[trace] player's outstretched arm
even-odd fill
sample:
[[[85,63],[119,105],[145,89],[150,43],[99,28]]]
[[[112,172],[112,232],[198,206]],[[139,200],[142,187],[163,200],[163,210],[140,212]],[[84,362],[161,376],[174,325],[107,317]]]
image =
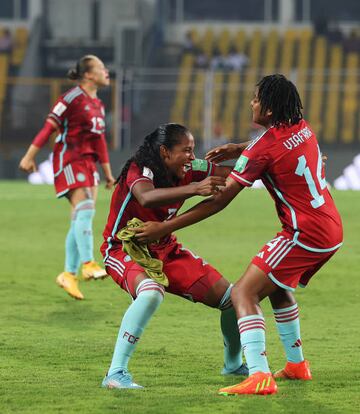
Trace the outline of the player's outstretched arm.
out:
[[[244,149],[248,146],[251,141],[246,142],[237,144],[231,143],[225,144],[221,146],[215,148],[211,150],[205,155],[205,159],[209,161],[216,162],[220,162],[239,158]]]
[[[142,207],[152,208],[183,201],[195,195],[204,196],[210,196],[218,193],[221,187],[225,185],[226,181],[224,177],[210,176],[199,182],[194,182],[190,184],[182,186],[165,188],[155,188],[150,181],[140,181],[135,184],[132,189],[133,194]]]
[[[160,222],[155,222],[151,221],[144,223],[144,225],[136,229],[134,229],[137,234],[136,236],[140,242],[151,242],[159,239],[179,229],[192,225],[211,216],[225,208],[244,187],[240,184],[231,178],[227,179],[226,186],[223,190],[213,197],[203,201],[180,215],[175,217],[168,221]]]
[[[57,125],[53,120],[48,118],[42,128],[35,137],[32,143],[24,156],[21,160],[19,164],[19,168],[24,171],[29,173],[37,170],[35,159],[36,155],[45,144],[48,140],[52,133],[57,129]]]

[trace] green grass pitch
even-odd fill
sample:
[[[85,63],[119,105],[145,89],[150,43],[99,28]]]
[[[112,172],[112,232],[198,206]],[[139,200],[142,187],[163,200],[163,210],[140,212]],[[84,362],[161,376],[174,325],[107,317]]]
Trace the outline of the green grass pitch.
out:
[[[360,192],[332,192],[343,218],[345,230],[345,244],[329,263],[316,275],[308,288],[296,292],[301,314],[304,353],[311,363],[314,380],[306,383],[279,381],[279,393],[274,396],[225,397],[217,395],[218,388],[239,382],[238,377],[221,377],[222,347],[218,311],[168,295],[142,337],[130,366],[135,381],[145,386],[145,390],[103,390],[100,384],[111,358],[120,320],[131,299],[110,279],[80,284],[86,300],[76,302],[55,285],[55,277],[63,268],[64,239],[68,227],[69,209],[65,200],[55,200],[52,186],[31,186],[24,182],[0,182],[0,238],[1,275],[0,282],[0,413],[7,413],[215,413],[359,413],[360,365],[359,316]],[[229,279],[235,281],[241,275],[251,258],[279,227],[273,204],[264,190],[246,190],[224,211],[204,222],[178,232],[178,238],[184,245],[205,258]],[[262,304],[267,324],[267,350],[271,368],[275,370],[284,366],[284,356],[267,300]],[[97,259],[102,230],[107,217],[110,193],[100,189],[94,228]]]

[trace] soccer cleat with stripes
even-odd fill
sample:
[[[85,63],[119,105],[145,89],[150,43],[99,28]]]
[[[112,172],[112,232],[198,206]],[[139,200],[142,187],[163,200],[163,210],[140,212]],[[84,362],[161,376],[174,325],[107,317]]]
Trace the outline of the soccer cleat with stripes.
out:
[[[80,300],[85,299],[83,295],[80,291],[78,287],[78,279],[71,273],[67,272],[63,272],[57,276],[56,281],[57,285],[64,289],[70,296],[76,299]]]
[[[98,263],[94,261],[89,261],[91,262],[84,263],[82,266],[82,276],[84,280],[88,281],[92,279],[96,280],[105,278],[108,276],[105,270],[106,269],[101,268]]]
[[[277,385],[271,374],[272,373],[256,372],[248,377],[247,379],[240,383],[233,386],[226,387],[219,390],[219,394],[227,396],[230,395],[251,394],[262,395],[275,394],[277,391]]]
[[[145,388],[133,382],[131,374],[128,371],[124,370],[115,373],[111,375],[106,375],[103,380],[102,382],[102,386],[103,388],[114,389],[112,388],[121,389],[141,389]]]
[[[310,369],[309,362],[305,360],[299,363],[287,362],[285,368],[274,373],[274,378],[278,378],[296,380],[312,380],[312,375]]]
[[[234,370],[227,369],[224,365],[224,367],[221,372],[222,375],[239,375],[248,376],[249,374],[249,372],[247,364],[245,363],[246,364],[242,364],[241,366]]]

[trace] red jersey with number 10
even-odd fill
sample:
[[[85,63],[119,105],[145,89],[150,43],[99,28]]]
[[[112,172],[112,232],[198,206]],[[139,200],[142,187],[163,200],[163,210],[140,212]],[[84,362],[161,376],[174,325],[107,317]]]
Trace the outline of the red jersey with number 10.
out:
[[[278,215],[284,229],[291,234],[295,243],[308,250],[319,252],[336,250],[342,243],[343,236],[341,219],[333,200],[328,190],[324,174],[321,154],[315,134],[305,120],[301,120],[298,124],[291,126],[272,127],[250,144],[243,152],[230,176],[244,186],[251,186],[256,179],[261,179],[275,202]]]
[[[104,164],[109,161],[106,142],[104,134],[105,130],[105,115],[104,106],[100,99],[90,97],[80,86],[71,89],[61,96],[56,102],[48,116],[51,119],[56,122],[61,132],[56,139],[54,149],[54,156],[53,160],[54,172],[56,174],[62,171],[64,167],[72,162],[85,158],[89,158],[94,161],[99,161]]]

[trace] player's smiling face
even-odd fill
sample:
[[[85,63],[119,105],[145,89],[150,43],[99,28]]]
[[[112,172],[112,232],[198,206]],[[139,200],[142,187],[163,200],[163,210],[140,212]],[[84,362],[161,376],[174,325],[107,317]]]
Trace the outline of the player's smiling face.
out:
[[[267,127],[271,126],[271,118],[272,112],[268,110],[267,110],[265,114],[261,114],[261,104],[258,95],[258,89],[256,89],[255,92],[253,99],[252,99],[250,104],[252,109],[253,118],[253,122],[263,126],[267,128]]]
[[[109,72],[102,61],[97,58],[92,59],[92,64],[91,69],[87,74],[88,79],[92,80],[97,87],[101,87],[108,86],[110,82]]]
[[[179,143],[175,145],[170,149],[164,148],[166,147],[161,147],[161,153],[163,161],[171,176],[176,178],[180,180],[184,178],[186,171],[191,167],[191,161],[195,160],[194,149],[194,139],[191,133],[189,133],[184,135],[180,138]]]

